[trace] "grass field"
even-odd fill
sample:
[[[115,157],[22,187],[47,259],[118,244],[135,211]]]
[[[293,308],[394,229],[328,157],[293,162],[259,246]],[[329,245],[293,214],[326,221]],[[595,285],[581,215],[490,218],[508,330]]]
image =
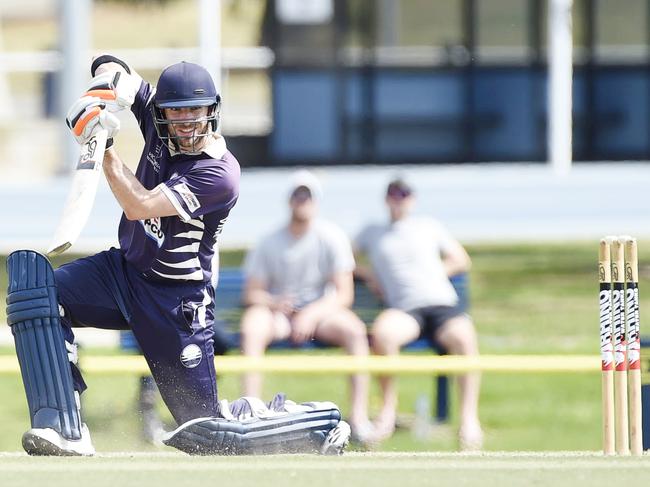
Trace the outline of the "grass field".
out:
[[[485,449],[493,451],[506,451],[596,450],[600,448],[599,375],[588,374],[560,376],[556,375],[490,374],[484,376],[481,400],[481,415],[486,432]],[[99,452],[150,451],[154,448],[140,441],[138,416],[134,413],[137,379],[134,375],[89,375],[85,378],[91,387],[83,396],[84,416],[90,427],[94,444]],[[400,404],[402,427],[380,448],[385,451],[452,451],[457,448],[455,432],[456,408],[452,407],[452,425],[434,425],[426,438],[414,437],[409,427],[412,421],[415,401],[422,394],[429,396],[432,387],[430,378],[421,376],[407,376],[400,380]],[[299,400],[328,399],[340,404],[345,414],[348,407],[347,381],[341,376],[279,376],[268,376],[265,384],[266,398],[276,391],[284,391],[292,398]],[[0,451],[21,451],[20,437],[29,426],[22,384],[18,375],[0,376],[0,395],[4,398],[0,407],[3,419],[3,433],[0,437]],[[239,397],[238,376],[224,375],[219,378],[220,397],[231,398]],[[378,392],[373,392],[372,409],[378,411]],[[165,417],[171,428],[170,417]]]
[[[165,455],[128,453],[116,455],[104,455],[87,459],[29,458],[24,455],[0,455],[0,468],[4,486],[13,487],[40,485],[67,487],[72,484],[99,487],[154,485],[158,487],[195,485],[206,483],[223,483],[231,487],[262,485],[329,487],[334,485],[362,487],[453,486],[479,485],[485,487],[513,485],[520,486],[552,485],[558,487],[628,485],[644,485],[650,478],[650,457],[636,458],[605,458],[598,454],[562,452],[554,454],[501,453],[477,455],[417,453],[411,454],[397,453],[348,454],[337,458],[309,456],[192,458],[178,454]]]
[[[597,354],[599,344],[596,270],[597,246],[595,242],[586,243],[482,245],[469,246],[469,251],[474,263],[471,275],[472,311],[479,333],[481,352],[495,354]],[[480,411],[486,433],[485,450],[490,451],[595,451],[600,450],[600,379],[598,373],[540,374],[490,373],[483,376]],[[89,374],[86,378],[90,388],[83,396],[85,417],[90,426],[96,448],[101,452],[140,451],[152,449],[138,439],[138,417],[134,413],[137,379],[135,374]],[[429,376],[403,376],[400,381],[400,415],[402,428],[380,449],[387,452],[408,451],[452,451],[457,448],[455,433],[457,420],[454,400],[450,425],[436,425],[426,438],[415,438],[409,429],[417,397],[431,398],[432,381]],[[345,415],[348,407],[347,380],[342,376],[311,376],[267,375],[264,397],[281,390],[297,400],[330,399],[340,404]],[[20,451],[20,436],[28,424],[24,394],[18,374],[0,375],[0,413],[4,431],[0,438],[0,451]],[[644,293],[649,283],[650,246],[641,241],[639,246],[641,267],[641,324],[643,334],[644,312],[650,305],[649,295]],[[232,399],[239,396],[239,377],[232,373],[219,376],[219,392],[221,397]],[[224,266],[239,265],[242,252],[226,252],[223,256]],[[0,270],[0,300],[4,301],[6,275],[3,266]],[[371,412],[377,412],[379,396],[375,387],[371,397]],[[81,353],[82,367],[84,354],[115,353],[111,350],[86,350]],[[13,349],[5,348],[0,353],[13,354]],[[0,322],[4,321],[4,309],[0,309]]]

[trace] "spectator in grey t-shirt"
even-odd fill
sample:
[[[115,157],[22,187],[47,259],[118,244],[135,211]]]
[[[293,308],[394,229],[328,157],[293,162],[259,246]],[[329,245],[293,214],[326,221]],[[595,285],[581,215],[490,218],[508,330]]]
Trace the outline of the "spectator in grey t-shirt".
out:
[[[365,227],[355,240],[355,250],[366,255],[372,268],[356,270],[380,293],[387,307],[376,319],[371,330],[373,352],[383,355],[397,355],[401,347],[421,337],[426,337],[448,353],[460,355],[478,355],[476,331],[470,317],[458,308],[458,297],[448,277],[466,271],[470,268],[470,259],[463,247],[435,219],[410,216],[415,200],[411,187],[404,180],[396,179],[387,188],[386,201],[390,216],[390,222]],[[459,438],[461,448],[465,450],[481,449],[482,433],[478,416],[479,374],[472,373],[459,376],[460,410],[460,423]],[[389,437],[394,430],[398,396],[393,377],[384,376],[380,380],[383,393],[384,405],[375,424],[376,442]]]
[[[365,325],[350,308],[353,301],[353,272],[355,264],[349,239],[335,224],[314,218],[321,189],[318,181],[310,172],[302,170],[294,174],[289,197],[290,217],[289,222],[263,239],[259,245],[247,255],[245,263],[245,283],[243,300],[247,308],[242,317],[241,326],[243,354],[250,356],[261,356],[273,341],[288,340],[300,344],[314,339],[342,347],[351,355],[368,356],[369,350]],[[350,422],[354,436],[362,442],[370,427],[367,414],[368,374],[355,374],[351,380],[352,388]],[[243,382],[244,395],[258,397],[261,391],[261,375],[257,373],[245,374]]]

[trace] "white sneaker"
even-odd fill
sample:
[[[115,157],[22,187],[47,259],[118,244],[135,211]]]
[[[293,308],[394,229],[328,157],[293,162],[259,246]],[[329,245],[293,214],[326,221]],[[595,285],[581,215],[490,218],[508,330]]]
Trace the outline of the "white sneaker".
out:
[[[379,443],[377,432],[373,424],[368,420],[358,423],[352,423],[351,428],[352,428],[351,441],[365,448],[375,448]]]
[[[82,436],[80,440],[68,440],[63,437],[56,431],[50,428],[33,428],[24,433],[22,437],[22,446],[29,455],[40,456],[91,456],[95,454],[95,450],[92,444],[89,431],[84,422],[81,429]]]
[[[479,423],[462,426],[459,431],[459,446],[461,451],[472,452],[480,451],[483,446],[483,432]]]
[[[342,420],[341,420],[336,427],[330,430],[321,447],[320,452],[323,455],[342,455],[345,448],[349,442],[351,434],[351,429],[348,423]]]

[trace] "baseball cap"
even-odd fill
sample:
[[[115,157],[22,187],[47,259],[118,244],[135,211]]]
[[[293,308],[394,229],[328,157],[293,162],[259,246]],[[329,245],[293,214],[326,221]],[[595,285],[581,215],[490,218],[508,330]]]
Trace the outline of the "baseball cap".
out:
[[[298,170],[292,174],[290,181],[289,196],[293,195],[296,190],[300,188],[305,188],[309,191],[310,195],[313,200],[319,200],[322,196],[322,191],[320,183],[316,177],[309,170]]]

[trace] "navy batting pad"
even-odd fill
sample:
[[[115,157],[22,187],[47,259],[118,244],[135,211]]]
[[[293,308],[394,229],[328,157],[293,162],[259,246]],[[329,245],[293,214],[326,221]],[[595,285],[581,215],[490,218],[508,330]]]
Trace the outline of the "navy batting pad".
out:
[[[167,435],[163,441],[166,445],[174,447],[189,454],[200,455],[238,455],[292,453],[317,453],[330,430],[336,427],[340,420],[340,413],[336,408],[288,414],[266,419],[257,418],[241,421],[228,420],[220,418],[201,418],[189,421]]]
[[[75,399],[71,372],[59,317],[57,294],[52,267],[46,257],[34,251],[22,250],[11,253],[7,259],[7,269],[9,281],[7,300],[7,322],[11,327],[15,342],[17,355],[27,398],[32,428],[52,428],[69,440],[77,440],[81,438],[80,419]]]

